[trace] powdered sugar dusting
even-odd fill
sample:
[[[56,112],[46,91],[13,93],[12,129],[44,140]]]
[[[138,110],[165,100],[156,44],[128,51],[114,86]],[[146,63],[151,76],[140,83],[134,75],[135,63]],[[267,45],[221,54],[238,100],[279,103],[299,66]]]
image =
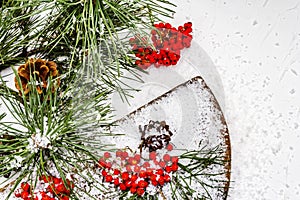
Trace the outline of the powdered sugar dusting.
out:
[[[115,137],[109,139],[112,144],[116,144],[116,148],[123,148],[126,146],[136,150],[140,143],[141,134],[140,134],[138,129],[139,125],[144,125],[148,124],[150,120],[157,121],[165,121],[169,126],[174,135],[172,137],[171,142],[177,149],[194,150],[205,147],[207,150],[219,145],[225,150],[228,148],[223,134],[227,132],[227,128],[224,122],[223,116],[217,104],[215,99],[210,90],[199,76],[191,81],[176,88],[170,92],[153,101],[117,122],[117,126],[112,130],[113,133],[126,135]],[[215,199],[222,199],[224,196],[224,189],[219,187],[224,187],[224,183],[216,183],[208,178],[203,182],[208,182],[217,188],[209,188],[209,195],[215,195],[210,198]],[[205,170],[208,173],[221,173],[221,175],[214,177],[214,179],[227,180],[224,166],[213,165],[212,167]],[[195,183],[191,184],[194,190],[205,195],[206,193],[201,185]],[[166,196],[170,195],[170,190],[166,189]],[[171,197],[166,199],[172,199]]]

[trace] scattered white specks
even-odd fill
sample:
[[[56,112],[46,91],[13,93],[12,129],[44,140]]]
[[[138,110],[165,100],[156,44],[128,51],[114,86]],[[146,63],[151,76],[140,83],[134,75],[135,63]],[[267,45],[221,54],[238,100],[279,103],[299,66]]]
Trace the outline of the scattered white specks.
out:
[[[33,135],[29,138],[28,139],[28,144],[27,149],[31,151],[32,152],[37,153],[39,149],[52,149],[51,143],[47,136],[43,135],[39,132],[32,134]]]

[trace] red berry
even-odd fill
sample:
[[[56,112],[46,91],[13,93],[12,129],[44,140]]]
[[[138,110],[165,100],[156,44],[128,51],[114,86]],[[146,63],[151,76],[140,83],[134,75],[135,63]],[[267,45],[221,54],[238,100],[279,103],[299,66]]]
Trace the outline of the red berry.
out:
[[[165,182],[169,182],[171,178],[168,174],[165,174],[164,177],[163,177]]]
[[[153,173],[150,177],[150,179],[151,181],[156,180],[157,176],[154,174]]]
[[[188,22],[184,24],[184,27],[187,28],[191,28],[192,26],[192,22]]]
[[[61,184],[57,186],[56,186],[55,190],[56,189],[58,193],[62,193],[66,191],[66,186],[65,188],[64,184]]]
[[[107,167],[107,163],[102,159],[100,159],[99,162],[99,166],[103,168],[106,168]]]
[[[171,160],[171,156],[169,154],[165,154],[163,157],[163,160],[167,162]]]
[[[169,173],[172,171],[172,168],[169,166],[166,166],[165,170],[168,174]]]
[[[165,174],[163,173],[165,172],[161,169],[157,169],[159,170],[156,170],[156,174],[161,175]]]
[[[125,167],[127,172],[132,172],[132,170],[131,165],[126,165],[126,167]]]
[[[16,190],[14,194],[15,194],[15,197],[21,197],[21,192],[19,188],[18,190]]]
[[[138,186],[141,188],[146,188],[148,186],[148,182],[144,181],[145,180],[141,180],[138,182]]]
[[[123,152],[122,153],[122,158],[125,159],[128,157],[128,153],[125,151]]]
[[[112,182],[113,180],[112,176],[111,175],[107,175],[105,178],[105,181],[108,182]]]
[[[149,162],[145,162],[143,165],[144,168],[146,168],[150,167],[150,163]]]
[[[155,180],[151,180],[151,184],[154,186],[157,186],[158,184],[159,183]]]
[[[164,161],[160,161],[159,164],[160,167],[163,168],[167,165],[166,164]]]
[[[139,172],[140,172],[141,167],[137,165],[135,166],[134,167],[134,172],[138,173]]]
[[[135,160],[139,162],[141,158],[140,154],[135,154],[134,157]]]
[[[23,190],[24,191],[28,192],[30,189],[30,185],[27,183],[23,182],[22,184],[21,182],[21,187]]]
[[[132,194],[136,193],[137,189],[132,187],[131,186],[130,191]]]
[[[177,163],[173,163],[171,167],[172,171],[175,172],[178,170],[178,166]]]
[[[106,177],[108,173],[104,170],[103,169],[101,173],[102,175],[102,176]]]
[[[116,153],[116,157],[121,157],[122,155],[122,151],[118,150]],[[139,61],[138,59],[137,61]]]
[[[172,151],[173,149],[173,145],[172,144],[168,144],[166,148],[168,151]]]
[[[130,180],[133,182],[137,180],[138,178],[138,176],[134,174],[134,175],[131,176]]]
[[[137,194],[140,196],[142,196],[144,193],[145,192],[143,188],[138,188],[137,190]]]
[[[164,177],[162,176],[160,176],[158,180],[158,183],[161,185],[163,185],[165,181],[164,182]]]
[[[121,175],[122,180],[124,180],[125,181],[129,179],[129,173],[127,172],[123,172]]]
[[[173,156],[171,159],[171,162],[174,163],[178,163],[179,159],[177,156]]]
[[[132,159],[131,163],[132,165],[136,165],[140,162],[135,159]]]
[[[144,178],[148,177],[147,176],[146,171],[142,170],[141,172],[140,170],[139,177]]]
[[[114,185],[117,186],[121,183],[120,182],[118,178],[117,178],[113,180]]]
[[[131,185],[132,188],[137,188],[138,186],[139,185],[135,182],[132,182]]]
[[[153,169],[148,168],[147,170],[146,168],[146,175],[150,177],[153,173]]]
[[[57,184],[62,183],[62,178],[58,178],[54,177],[53,180],[54,184]]]
[[[119,186],[122,191],[124,191],[128,188],[124,185],[126,184],[121,183],[120,186]]]
[[[125,185],[127,188],[131,187],[131,180],[130,182],[129,180],[125,182]]]
[[[156,159],[156,152],[152,151],[154,152],[150,152],[149,157],[149,159],[154,160]]]
[[[164,23],[160,23],[158,24],[159,28],[164,28],[165,26],[165,24]]]
[[[109,152],[105,152],[104,154],[104,158],[108,159],[109,157],[110,159],[111,155]]]
[[[172,27],[170,23],[166,23],[165,26],[165,28],[169,29],[173,28]]]
[[[106,168],[110,169],[112,167],[112,163],[111,162],[107,162],[106,167]]]
[[[119,175],[120,173],[121,172],[117,169],[114,169],[113,175],[114,174],[115,175]]]
[[[171,64],[169,59],[165,59],[163,62],[164,65],[166,66],[170,66],[170,64]]]
[[[27,191],[23,191],[21,194],[21,198],[26,199],[28,198],[29,194]]]
[[[172,60],[171,63],[171,65],[176,65],[177,63],[177,61],[176,60]]]

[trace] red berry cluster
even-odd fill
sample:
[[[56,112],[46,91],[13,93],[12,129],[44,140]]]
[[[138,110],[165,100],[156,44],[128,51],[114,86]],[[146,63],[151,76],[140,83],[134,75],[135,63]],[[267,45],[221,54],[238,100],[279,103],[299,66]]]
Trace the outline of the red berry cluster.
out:
[[[46,184],[48,185],[45,190],[32,194],[32,190],[31,186],[27,183],[23,182],[22,184],[21,182],[21,188],[20,188],[15,192],[15,196],[24,200],[69,200],[69,198],[71,191],[74,187],[74,185],[71,181],[67,180],[67,188],[63,182],[62,178],[59,178],[51,176],[41,176],[40,179],[41,184]]]
[[[104,182],[111,183],[114,187],[118,188],[122,191],[126,191],[141,196],[145,193],[146,188],[151,184],[156,187],[162,187],[167,183],[171,181],[170,173],[178,171],[178,157],[174,156],[170,156],[167,152],[160,159],[158,153],[154,152],[155,151],[149,153],[149,159],[145,159],[140,156],[140,154],[135,154],[131,156],[129,154],[126,150],[124,151],[120,150],[116,152],[114,159],[111,153],[105,152],[103,156],[99,161],[99,165]],[[169,152],[173,150],[173,147],[170,143],[166,148]]]
[[[130,44],[131,44],[136,57],[140,58],[140,60],[136,60],[136,65],[143,69],[147,69],[149,67],[153,64],[157,67],[164,66],[176,65],[180,57],[180,51],[185,48],[189,48],[191,46],[192,36],[191,34],[192,30],[192,24],[193,23],[189,22],[184,24],[184,26],[179,26],[177,30],[176,28],[171,26],[171,24],[167,23],[160,23],[154,25],[156,29],[151,30],[151,39],[156,50],[152,49],[148,44],[146,36],[142,38],[136,37],[130,39]]]

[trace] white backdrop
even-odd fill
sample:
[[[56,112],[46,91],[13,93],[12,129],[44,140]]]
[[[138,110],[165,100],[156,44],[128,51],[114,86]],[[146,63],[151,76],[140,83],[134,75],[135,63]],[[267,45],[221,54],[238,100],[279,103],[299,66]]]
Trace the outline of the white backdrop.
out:
[[[225,96],[225,113],[230,132],[232,145],[232,179],[231,188],[228,200],[293,200],[300,199],[300,110],[300,51],[299,47],[300,41],[300,0],[294,0],[198,0],[171,0],[177,4],[175,19],[170,21],[178,26],[187,21],[193,21],[194,33],[194,39],[207,53],[215,64],[223,83]]]
[[[202,74],[209,85],[213,90],[217,88],[213,80],[221,81],[225,91],[215,90],[225,114],[231,136],[232,152],[232,182],[228,200],[295,200],[300,199],[300,89],[300,0],[252,0],[171,0],[178,6],[173,20],[168,21],[177,26],[192,20],[194,29],[194,37],[193,44],[197,44],[201,48],[199,52],[205,51],[208,56],[197,57],[197,53],[187,53],[198,48],[194,45],[185,55],[195,56],[192,63],[197,67],[197,58],[202,67],[207,62],[209,66],[214,67],[211,72],[217,72],[212,79],[208,73]],[[155,92],[162,93],[169,89],[163,89],[159,86]],[[147,103],[147,99],[139,104]],[[153,98],[158,94],[154,94],[149,99]],[[212,64],[207,58],[211,58]]]

